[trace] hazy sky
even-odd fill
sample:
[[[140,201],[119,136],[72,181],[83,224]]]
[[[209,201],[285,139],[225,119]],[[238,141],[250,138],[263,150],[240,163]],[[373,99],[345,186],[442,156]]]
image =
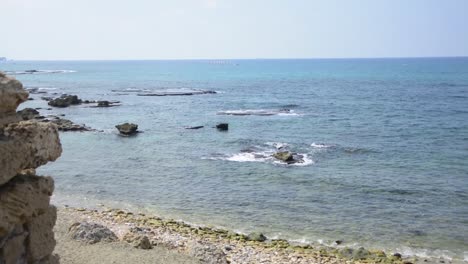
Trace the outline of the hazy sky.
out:
[[[468,0],[164,0],[0,0],[0,55],[15,59],[168,59],[217,58],[316,58],[339,57],[398,57],[431,56],[468,56]]]

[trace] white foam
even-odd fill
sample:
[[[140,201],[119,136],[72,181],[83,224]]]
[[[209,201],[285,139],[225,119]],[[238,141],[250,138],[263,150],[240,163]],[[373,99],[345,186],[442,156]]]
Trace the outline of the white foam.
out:
[[[282,161],[276,160],[273,163],[281,165],[296,166],[307,166],[315,163],[314,162],[311,158],[309,158],[307,154],[300,154],[300,153],[297,155],[302,156],[302,161],[300,161],[293,163],[289,164]]]
[[[277,149],[280,149],[285,148],[289,146],[289,144],[280,142],[267,142],[266,145],[274,147]]]
[[[314,148],[323,149],[332,147],[332,145],[328,145],[319,143],[315,143],[315,142],[310,145],[310,146]]]
[[[280,116],[296,116],[300,115],[296,113],[293,110],[287,109],[242,109],[240,110],[232,110],[220,111],[216,114],[221,115],[225,115],[246,116],[251,115],[262,116],[271,116],[275,115]]]
[[[265,156],[260,155],[253,153],[248,153],[244,152],[242,153],[238,153],[226,158],[225,160],[231,161],[242,162],[264,162],[268,160],[269,158]]]

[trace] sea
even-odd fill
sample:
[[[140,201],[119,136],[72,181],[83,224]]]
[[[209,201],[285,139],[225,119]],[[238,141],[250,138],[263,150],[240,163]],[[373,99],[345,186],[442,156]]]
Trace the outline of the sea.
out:
[[[60,205],[93,207],[102,204],[145,211],[195,224],[217,226],[244,233],[262,232],[269,238],[284,238],[293,242],[332,245],[339,239],[342,247],[363,247],[398,252],[404,255],[468,263],[468,58],[396,58],[391,59],[281,59],[227,60],[105,61],[11,61],[0,63],[0,69],[15,77],[35,94],[19,108],[39,108],[42,115],[58,115],[97,130],[90,132],[60,132],[63,154],[58,160],[40,168],[38,173],[55,177],[54,203]],[[42,96],[56,97],[62,94],[77,95],[84,100],[101,100],[120,101],[120,107],[95,108],[85,105],[49,109]],[[125,122],[137,123],[141,133],[132,137],[119,136],[115,125]],[[272,157],[278,150],[295,153],[296,163],[288,164]],[[220,123],[229,123],[229,131],[219,131],[214,127]],[[204,126],[199,129],[186,129],[194,126]]]

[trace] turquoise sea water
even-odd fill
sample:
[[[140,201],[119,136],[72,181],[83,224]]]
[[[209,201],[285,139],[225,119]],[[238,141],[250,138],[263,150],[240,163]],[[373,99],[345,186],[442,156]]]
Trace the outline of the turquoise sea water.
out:
[[[280,237],[298,241],[330,244],[336,240],[344,240],[344,246],[362,246],[424,256],[443,257],[461,261],[468,259],[468,58],[428,58],[423,59],[281,60],[177,61],[105,61],[57,62],[21,61],[1,63],[0,70],[10,71],[29,88],[36,87],[47,93],[67,93],[91,100],[120,100],[123,106],[108,108],[71,107],[64,109],[42,110],[42,114],[65,114],[67,118],[103,131],[79,133],[70,132],[61,134],[64,153],[58,161],[40,169],[40,173],[52,175],[56,178],[56,202],[84,204],[97,199],[141,207],[160,214],[201,224],[212,224],[245,232],[262,231],[269,237]],[[213,90],[218,94],[156,97],[137,96],[136,89],[145,92],[167,91],[192,89]],[[304,163],[293,165],[281,164],[268,156],[281,147],[304,155]],[[122,122],[135,122],[143,132],[134,138],[119,137],[114,126]],[[46,107],[39,94],[21,107]],[[43,70],[68,70],[54,73],[17,74],[30,69]],[[220,122],[227,122],[231,126],[228,132],[219,132],[212,127]],[[231,113],[255,113],[259,110],[273,115],[225,115]],[[206,126],[198,130],[186,130],[184,126]]]

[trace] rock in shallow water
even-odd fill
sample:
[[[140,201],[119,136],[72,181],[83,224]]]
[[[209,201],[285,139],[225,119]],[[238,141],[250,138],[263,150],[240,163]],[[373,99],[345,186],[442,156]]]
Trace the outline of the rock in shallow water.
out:
[[[82,103],[82,100],[77,97],[79,96],[73,95],[62,95],[61,97],[53,99],[48,102],[48,105],[56,107],[67,107],[71,105],[78,105]]]
[[[72,224],[68,231],[71,238],[80,241],[92,244],[100,242],[113,242],[118,240],[117,236],[109,229],[102,225],[95,223],[81,222],[77,222]]]
[[[119,130],[120,134],[127,136],[136,134],[137,132],[138,134],[138,125],[131,123],[124,123],[122,124],[114,126]]]
[[[220,131],[226,131],[230,128],[229,127],[228,123],[221,123],[217,125],[216,124],[216,128]]]
[[[273,153],[273,157],[284,162],[293,162],[294,160],[293,154],[291,152],[287,152],[287,151],[285,152],[278,152],[274,154]]]

